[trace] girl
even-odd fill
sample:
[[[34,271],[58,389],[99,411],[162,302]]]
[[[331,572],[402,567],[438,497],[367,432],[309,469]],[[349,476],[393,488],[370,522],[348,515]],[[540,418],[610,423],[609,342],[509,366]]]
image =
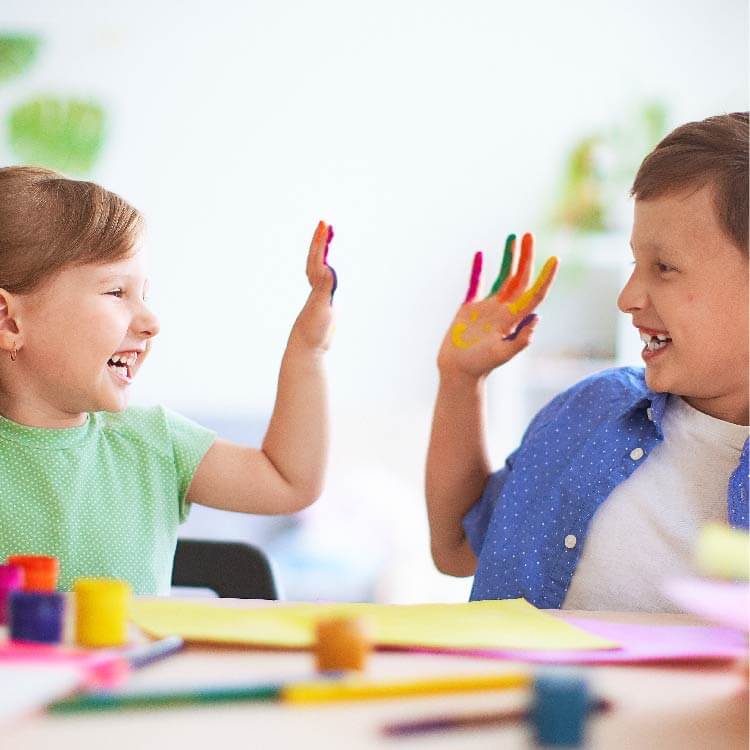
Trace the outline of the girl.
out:
[[[128,390],[149,352],[160,324],[145,302],[148,284],[142,240],[143,222],[139,213],[122,198],[93,183],[67,179],[53,171],[32,167],[0,168],[0,557],[20,553],[58,556],[62,591],[81,575],[123,578],[141,595],[168,592],[178,525],[185,518],[191,502],[247,513],[291,513],[310,505],[321,493],[328,448],[327,396],[323,360],[330,341],[335,274],[325,261],[333,230],[321,221],[312,239],[307,262],[307,274],[312,290],[293,327],[281,365],[276,403],[261,450],[218,440],[213,432],[163,408],[128,407]]]

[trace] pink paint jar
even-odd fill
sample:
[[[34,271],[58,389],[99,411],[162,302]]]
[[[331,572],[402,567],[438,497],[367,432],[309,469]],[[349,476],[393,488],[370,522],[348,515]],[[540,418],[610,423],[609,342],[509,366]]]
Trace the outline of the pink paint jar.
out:
[[[0,624],[7,624],[7,602],[11,592],[23,589],[24,579],[24,569],[18,566],[5,564],[0,566]]]

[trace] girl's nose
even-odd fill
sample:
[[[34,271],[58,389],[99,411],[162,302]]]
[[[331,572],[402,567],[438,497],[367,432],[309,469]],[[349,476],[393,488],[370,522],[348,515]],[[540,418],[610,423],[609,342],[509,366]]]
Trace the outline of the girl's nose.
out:
[[[136,323],[139,335],[145,338],[152,338],[158,334],[160,330],[160,324],[156,315],[144,305],[142,314]]]

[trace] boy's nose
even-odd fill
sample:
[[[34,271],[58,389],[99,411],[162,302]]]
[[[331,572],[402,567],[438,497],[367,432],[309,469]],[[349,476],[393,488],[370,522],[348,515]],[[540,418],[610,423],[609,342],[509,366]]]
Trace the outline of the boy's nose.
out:
[[[645,290],[636,278],[636,271],[634,270],[620,293],[617,300],[618,308],[624,313],[631,313],[644,308],[647,303],[647,296]]]

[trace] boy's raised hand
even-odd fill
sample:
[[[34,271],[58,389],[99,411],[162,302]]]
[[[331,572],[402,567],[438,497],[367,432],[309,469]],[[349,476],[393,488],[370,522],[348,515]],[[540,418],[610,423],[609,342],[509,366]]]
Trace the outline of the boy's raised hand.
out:
[[[313,236],[307,257],[306,272],[308,280],[312,288],[308,298],[293,327],[292,338],[313,349],[324,351],[328,349],[333,325],[333,314],[332,303],[337,284],[336,272],[327,262],[329,246],[333,236],[333,227],[320,220]]]
[[[534,250],[533,236],[529,232],[522,237],[520,258],[515,268],[516,235],[510,235],[507,239],[501,267],[489,294],[485,299],[478,299],[482,268],[482,252],[477,252],[474,257],[469,288],[465,301],[459,309],[442,343],[438,357],[438,366],[441,374],[481,378],[509,360],[528,345],[539,317],[532,313],[544,299],[554,279],[558,263],[554,256],[548,259],[534,284],[528,289],[533,266]]]

